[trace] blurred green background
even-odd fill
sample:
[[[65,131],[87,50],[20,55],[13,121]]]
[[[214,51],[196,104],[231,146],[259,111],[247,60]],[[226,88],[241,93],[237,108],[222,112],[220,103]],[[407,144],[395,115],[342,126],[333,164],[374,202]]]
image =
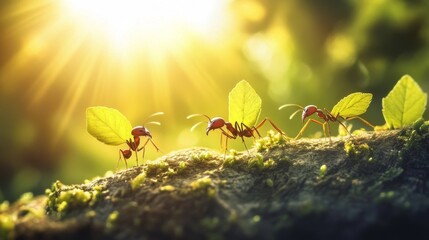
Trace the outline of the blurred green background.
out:
[[[85,109],[90,106],[102,105],[116,108],[126,116],[133,125],[142,125],[148,115],[158,111],[167,113],[150,120],[160,121],[163,126],[149,125],[154,141],[163,151],[158,153],[150,145],[146,152],[146,159],[154,159],[172,151],[193,146],[202,146],[220,150],[219,133],[205,134],[205,125],[190,133],[190,128],[198,119],[186,120],[187,115],[195,113],[228,118],[228,93],[239,80],[247,79],[263,99],[262,117],[269,117],[290,136],[295,136],[302,126],[299,117],[289,120],[292,109],[276,110],[284,103],[313,104],[331,109],[336,102],[351,92],[361,91],[374,93],[374,97],[369,110],[362,116],[373,124],[382,125],[381,101],[403,74],[410,74],[419,84],[425,92],[429,91],[429,2],[416,0],[324,0],[210,0],[204,1],[182,0],[137,1],[63,0],[5,0],[0,3],[0,200],[13,200],[28,190],[40,195],[56,178],[68,184],[77,183],[110,170],[115,171],[118,158],[118,150],[127,146],[109,146],[99,142],[86,132]],[[231,141],[230,147],[242,151],[244,148],[239,140]],[[321,131],[320,126],[307,128],[306,137]],[[262,134],[271,129],[268,124],[261,129]],[[128,163],[133,166],[135,161],[133,156]],[[357,122],[352,122],[357,128],[362,126]]]

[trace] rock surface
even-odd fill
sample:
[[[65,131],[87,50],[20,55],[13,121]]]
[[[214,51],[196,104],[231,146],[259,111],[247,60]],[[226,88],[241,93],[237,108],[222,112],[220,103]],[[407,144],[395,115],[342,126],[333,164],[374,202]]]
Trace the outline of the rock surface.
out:
[[[286,141],[272,133],[257,142],[250,153],[233,151],[227,156],[204,148],[194,148],[173,152],[153,161],[78,185],[66,186],[57,181],[44,196],[21,200],[9,206],[3,206],[0,210],[0,239],[328,239],[406,239],[429,235],[429,123],[421,121],[410,128],[398,131],[369,132],[351,137],[334,137],[331,142],[326,139],[306,139]]]

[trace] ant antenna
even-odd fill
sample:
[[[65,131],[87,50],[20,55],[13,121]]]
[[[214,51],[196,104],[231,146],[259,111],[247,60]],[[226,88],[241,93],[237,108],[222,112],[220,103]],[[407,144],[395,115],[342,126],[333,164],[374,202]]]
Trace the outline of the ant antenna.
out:
[[[191,127],[190,131],[193,132],[195,128],[203,123],[205,123],[205,121],[201,121],[195,124]]]
[[[187,115],[187,119],[189,119],[200,116],[205,117],[209,120],[207,121],[211,121],[210,117],[206,116],[208,115],[202,114],[192,114],[188,116]],[[197,123],[192,126],[190,130],[192,132],[196,127],[205,122],[206,121],[201,121]]]
[[[290,115],[289,119],[291,119],[298,113],[303,110],[304,110],[304,107],[300,106],[302,105],[294,104],[286,104],[281,106],[277,109],[280,110],[284,109],[282,108],[291,107],[298,107],[299,109],[294,112]]]
[[[154,113],[146,117],[144,120],[146,120],[153,117],[161,115],[164,115],[164,112],[157,112],[155,113]],[[158,125],[158,126],[162,124],[161,123],[157,121],[153,121],[145,123],[145,125],[149,124]]]
[[[211,120],[210,117],[206,116],[208,115],[202,114],[192,114],[188,116],[187,115],[187,119],[190,119],[195,117],[200,116],[206,117],[209,121]]]

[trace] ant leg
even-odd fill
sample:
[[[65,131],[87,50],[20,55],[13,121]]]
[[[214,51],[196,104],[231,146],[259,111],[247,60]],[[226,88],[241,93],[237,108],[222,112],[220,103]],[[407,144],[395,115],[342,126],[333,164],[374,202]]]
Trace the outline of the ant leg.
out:
[[[228,135],[224,135],[226,136],[225,147],[224,156],[224,160],[226,158],[226,154],[228,147],[228,142],[229,138]],[[222,133],[223,136],[225,133]]]
[[[246,125],[243,123],[241,123],[241,125],[236,122],[235,125],[235,127],[238,131],[239,135],[242,140],[242,142],[244,145],[246,149],[248,154],[250,155],[250,153],[245,142],[243,134],[242,134],[244,130],[243,127],[243,125],[250,134],[251,134],[253,138],[255,138],[253,134],[252,129],[251,129]]]
[[[137,150],[135,150],[136,160],[136,165],[139,166],[138,160],[138,156],[137,152],[138,154]]]
[[[294,139],[295,139],[295,140],[299,138],[300,135],[301,137],[303,133],[308,126],[309,123],[312,122],[316,123],[320,125],[324,128],[323,125],[324,127],[324,123],[321,122],[314,119],[309,119],[301,129],[300,131]]]
[[[288,136],[280,129],[280,128],[275,125],[273,121],[268,118],[266,118],[258,124],[255,128],[256,129],[260,128],[263,124],[266,124],[264,123],[268,120],[270,124],[271,124],[273,128],[277,130],[280,134],[286,137]]]
[[[350,137],[354,137],[352,135],[347,128],[342,122],[338,121],[338,122],[340,125],[341,126],[342,126],[349,135]]]
[[[141,148],[137,149],[137,151],[142,151],[142,158],[144,159],[145,152],[145,148],[149,141],[152,143],[157,150],[157,151],[159,150],[157,146],[155,145],[151,139],[152,138],[148,138]]]
[[[248,131],[253,138],[256,139],[255,134],[254,136],[253,131],[255,131],[260,139],[261,137],[261,136],[259,132],[256,127],[248,127],[246,124],[242,123],[240,125],[240,132],[244,132],[244,129]]]
[[[142,157],[144,161],[145,149],[145,148],[143,148],[142,151]]]
[[[368,126],[372,128],[376,127],[364,119],[358,116],[354,116],[354,117],[347,118],[344,120],[348,121],[354,119],[358,119],[364,123]]]
[[[220,144],[221,150],[223,148],[222,144],[223,136],[225,134],[221,133],[220,138]]]
[[[331,135],[331,129],[330,125],[328,121],[327,121],[323,124],[327,124],[328,126],[328,133],[330,144],[332,144]]]
[[[160,152],[160,150],[155,144],[150,137],[149,140],[153,146],[154,146],[158,153],[159,150]],[[162,152],[163,151],[161,151],[161,152]]]
[[[119,153],[119,159],[118,159],[116,171],[118,171],[119,166],[119,162],[122,160],[121,156],[123,157],[126,167],[127,168],[128,168],[127,163],[127,158],[122,150],[120,148]]]
[[[119,163],[121,160],[121,155],[122,153],[120,149],[119,152],[119,158],[117,163],[116,172],[118,171],[119,167]]]
[[[250,155],[250,153],[248,149],[243,136],[241,136],[242,141],[246,149],[248,154]]]

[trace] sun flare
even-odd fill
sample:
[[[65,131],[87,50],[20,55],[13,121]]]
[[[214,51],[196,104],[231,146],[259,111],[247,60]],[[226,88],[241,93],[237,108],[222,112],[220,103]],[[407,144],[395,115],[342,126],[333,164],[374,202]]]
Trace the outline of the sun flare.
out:
[[[190,34],[196,34],[203,37],[211,33],[222,24],[224,7],[226,1],[214,0],[207,0],[203,1],[193,0],[183,0],[179,1],[167,0],[63,0],[63,6],[66,13],[83,28],[90,32],[101,32],[116,47],[122,48],[137,42],[141,45],[152,47],[155,45],[163,47],[180,44],[183,39],[183,35]]]

